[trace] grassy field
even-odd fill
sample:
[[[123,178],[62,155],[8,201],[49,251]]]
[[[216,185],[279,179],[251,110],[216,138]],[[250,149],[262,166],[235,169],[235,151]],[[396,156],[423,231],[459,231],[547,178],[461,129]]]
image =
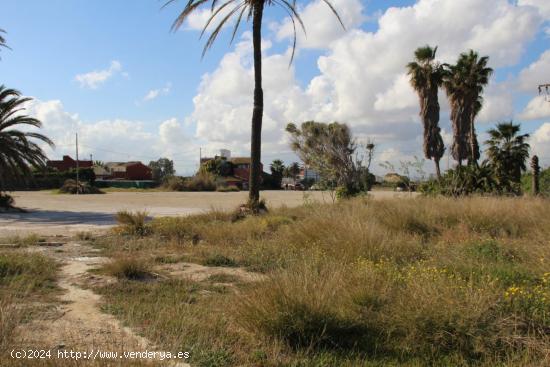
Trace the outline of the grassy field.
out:
[[[230,213],[216,212],[183,218],[158,218],[147,224],[135,223],[117,228],[117,234],[92,240],[113,261],[100,271],[118,277],[117,284],[95,289],[105,297],[104,310],[115,315],[159,345],[191,351],[193,366],[447,366],[467,365],[506,366],[547,365],[550,342],[550,202],[545,200],[476,198],[459,200],[418,198],[409,200],[379,200],[358,199],[330,205],[316,204],[273,210],[267,215],[236,220]],[[228,269],[242,269],[263,274],[255,281],[229,275],[215,275],[202,279],[172,276],[167,270],[183,262]]]

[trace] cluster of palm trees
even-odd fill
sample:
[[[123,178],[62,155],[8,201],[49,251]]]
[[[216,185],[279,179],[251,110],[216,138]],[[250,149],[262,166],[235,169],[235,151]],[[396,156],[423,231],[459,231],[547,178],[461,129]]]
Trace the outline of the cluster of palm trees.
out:
[[[0,195],[4,192],[9,184],[26,179],[31,175],[31,167],[36,167],[45,166],[47,158],[39,144],[40,141],[53,147],[53,142],[44,135],[34,132],[17,130],[17,128],[23,126],[40,128],[42,125],[40,121],[36,119],[23,114],[25,108],[25,104],[31,99],[27,98],[22,98],[20,93],[16,90],[0,85]],[[6,42],[2,34],[5,34],[4,30],[0,29],[0,48],[7,48]]]
[[[445,151],[444,145],[439,124],[439,117],[440,107],[438,99],[439,88],[443,88],[446,92],[451,108],[451,119],[453,131],[453,143],[451,149],[451,156],[461,165],[463,161],[467,160],[469,164],[476,164],[480,156],[479,145],[475,128],[475,120],[483,104],[483,90],[488,83],[493,71],[488,65],[489,57],[481,57],[473,50],[461,54],[454,65],[437,63],[436,58],[437,47],[426,46],[418,48],[415,52],[415,60],[406,65],[411,84],[419,96],[420,104],[420,114],[424,129],[424,153],[427,159],[433,160],[435,164],[437,177],[441,178],[440,167],[439,163]]]

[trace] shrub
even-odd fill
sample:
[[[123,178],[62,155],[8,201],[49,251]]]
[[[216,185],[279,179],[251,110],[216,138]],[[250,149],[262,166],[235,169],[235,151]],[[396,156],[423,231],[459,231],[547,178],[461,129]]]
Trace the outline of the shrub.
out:
[[[80,182],[77,184],[76,180],[69,179],[64,182],[62,187],[58,190],[62,193],[69,194],[104,194],[104,192],[88,183],[84,182]]]
[[[143,236],[148,235],[151,231],[148,225],[147,227],[146,221],[148,214],[146,211],[140,211],[133,213],[126,211],[119,211],[116,215],[116,219],[119,225],[118,229],[121,233],[125,234]]]
[[[186,189],[185,185],[185,181],[182,177],[172,176],[165,179],[162,185],[162,188],[166,190],[173,191],[183,191]]]
[[[14,201],[12,197],[10,195],[0,192],[0,209],[8,209],[13,207]]]
[[[13,187],[9,187],[14,190],[33,189],[57,189],[62,186],[64,182],[68,179],[76,180],[76,169],[72,169],[64,172],[54,171],[40,171],[34,172],[31,180],[26,183],[15,183]],[[87,182],[91,185],[93,185],[95,181],[95,174],[92,168],[79,168],[79,181]]]
[[[129,257],[125,256],[116,259],[107,264],[106,264],[104,268],[107,274],[114,276],[120,279],[135,280],[145,280],[153,278],[150,266],[145,260],[134,257]]]
[[[465,196],[475,194],[491,194],[500,193],[501,191],[495,180],[491,167],[488,164],[484,163],[478,166],[472,165],[464,166],[460,166],[454,169],[448,170],[442,177],[440,181],[433,180],[420,186],[420,190],[423,194],[430,195],[441,195],[454,197]]]
[[[185,185],[186,189],[190,191],[215,191],[217,186],[216,183],[216,179],[214,175],[210,173],[206,172],[199,172],[194,176],[187,180],[186,179]]]

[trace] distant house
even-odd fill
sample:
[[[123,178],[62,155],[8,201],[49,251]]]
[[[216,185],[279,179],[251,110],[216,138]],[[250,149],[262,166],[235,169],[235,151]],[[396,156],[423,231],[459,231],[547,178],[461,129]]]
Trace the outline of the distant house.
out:
[[[77,162],[68,155],[64,155],[62,160],[51,160],[47,161],[47,167],[54,169],[60,172],[68,171],[72,169],[76,169],[77,165]],[[93,162],[88,160],[78,160],[78,167],[81,168],[90,168],[93,166]]]
[[[212,160],[220,158],[232,163],[233,167],[233,176],[229,177],[226,177],[226,183],[230,186],[238,186],[245,189],[248,187],[250,174],[251,161],[251,157],[231,157],[231,151],[224,149],[222,149],[219,156],[215,156],[214,158],[201,158],[201,166],[206,163]],[[261,170],[263,173],[263,164],[261,164]]]
[[[132,180],[134,181],[145,180],[152,180],[152,169],[141,162],[137,161],[132,162],[109,162],[99,169],[101,176],[105,179]],[[105,173],[101,168],[108,172],[108,177]]]
[[[93,168],[94,173],[97,179],[103,180],[108,179],[111,177],[111,173],[110,172],[105,166],[101,166],[95,165]]]

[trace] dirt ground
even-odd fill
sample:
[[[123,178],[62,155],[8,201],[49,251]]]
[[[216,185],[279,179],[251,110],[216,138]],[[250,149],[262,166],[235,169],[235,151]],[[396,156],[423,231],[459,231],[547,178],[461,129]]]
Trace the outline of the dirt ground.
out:
[[[98,231],[106,229],[115,224],[114,214],[120,210],[139,211],[147,211],[151,217],[162,216],[177,216],[198,213],[212,209],[231,210],[246,201],[247,192],[228,193],[204,192],[112,192],[102,195],[61,195],[46,191],[37,192],[15,192],[11,193],[15,200],[18,207],[25,209],[28,213],[0,213],[0,237],[34,233],[42,235],[68,235],[83,231]],[[325,202],[332,202],[331,196],[325,192],[275,191],[263,191],[261,195],[266,200],[268,207],[279,207],[283,205],[291,207],[303,204],[305,200]],[[389,191],[373,191],[372,196],[376,198],[408,197],[408,193],[397,193]]]
[[[90,354],[90,360],[95,360],[94,351],[114,352],[131,351],[159,351],[163,350],[122,323],[112,315],[102,312],[100,308],[102,301],[101,296],[93,291],[92,287],[97,284],[108,284],[117,280],[106,276],[93,275],[89,270],[96,268],[109,261],[106,257],[98,256],[97,250],[86,244],[74,241],[66,237],[55,237],[59,242],[55,247],[47,246],[30,247],[27,251],[34,252],[39,252],[46,256],[54,258],[62,265],[57,284],[62,292],[57,302],[48,305],[44,304],[49,311],[39,318],[35,318],[28,324],[22,324],[18,330],[16,344],[17,348],[29,349],[50,350],[55,359],[58,351],[76,351]],[[189,367],[190,365],[181,360],[171,360],[161,365],[176,367]],[[192,278],[196,274],[201,274],[200,270],[188,271],[183,276]],[[248,275],[245,271],[241,273]]]

